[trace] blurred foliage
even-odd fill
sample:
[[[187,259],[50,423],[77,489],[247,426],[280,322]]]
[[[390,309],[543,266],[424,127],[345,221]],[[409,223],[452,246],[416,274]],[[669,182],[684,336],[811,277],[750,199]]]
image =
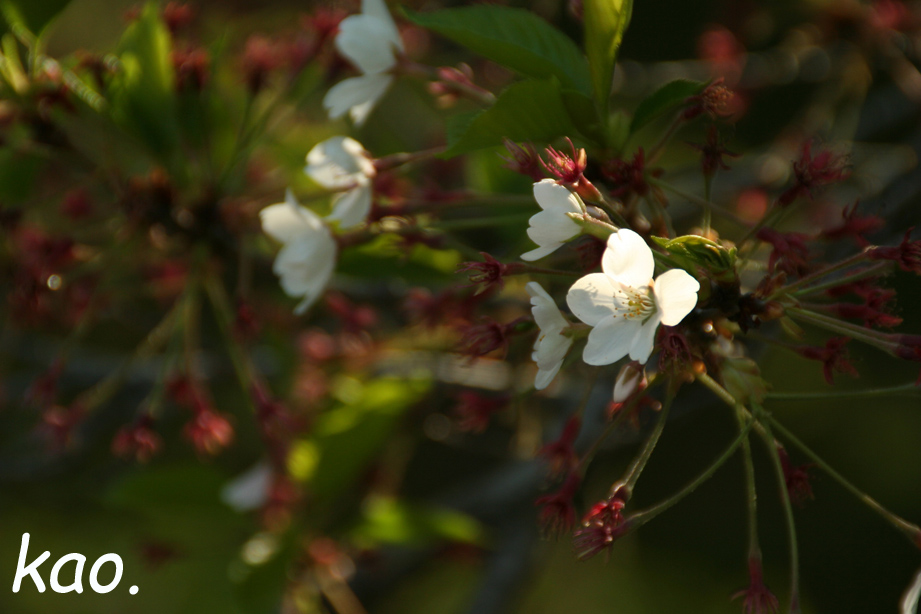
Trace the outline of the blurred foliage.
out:
[[[791,180],[790,164],[805,136],[853,142],[854,179],[835,196],[886,216],[891,223],[879,242],[896,243],[917,220],[918,181],[909,174],[920,149],[916,5],[875,2],[882,25],[867,24],[863,4],[735,2],[513,2],[517,7],[461,4],[433,13],[431,3],[406,2],[403,32],[410,57],[448,66],[471,61],[478,85],[497,93],[494,106],[446,96],[429,82],[399,80],[355,136],[377,157],[447,145],[446,154],[375,186],[403,207],[429,197],[445,206],[427,217],[341,252],[331,293],[306,320],[296,319],[270,268],[276,247],[259,232],[257,212],[280,199],[289,184],[313,210],[327,212],[327,193],[301,172],[306,151],[349,125],[327,123],[320,104],[330,85],[349,71],[328,40],[299,66],[321,30],[305,16],[354,5],[238,2],[193,4],[197,18],[164,17],[165,6],[77,0],[71,3],[1,1],[5,90],[0,105],[0,208],[7,310],[2,338],[0,448],[0,578],[13,578],[22,533],[32,534],[31,553],[121,554],[126,576],[110,595],[37,593],[28,580],[20,594],[0,593],[0,611],[25,614],[358,612],[354,599],[372,612],[738,612],[728,597],[746,584],[743,463],[736,457],[681,505],[618,543],[609,560],[575,561],[569,540],[539,540],[534,499],[550,487],[543,461],[532,459],[586,392],[601,417],[616,371],[605,367],[596,389],[575,364],[572,379],[543,396],[524,395],[531,382],[531,338],[518,337],[501,360],[473,361],[454,353],[458,335],[449,306],[428,307],[451,324],[434,331],[406,303],[473,293],[454,272],[482,250],[505,260],[525,251],[530,181],[507,171],[497,154],[503,138],[547,144],[569,135],[581,146],[612,155],[656,147],[675,113],[719,74],[738,88],[730,147],[744,155],[712,192],[736,217],[714,218],[714,229],[728,237]],[[857,398],[861,390],[913,381],[918,369],[852,343],[850,354],[862,377],[836,380],[836,390],[855,391],[855,400],[765,401],[766,408],[846,476],[904,518],[921,519],[921,418],[916,397]],[[827,477],[815,479],[815,499],[798,509],[804,612],[891,612],[918,565],[917,551]],[[728,410],[698,389],[676,410],[633,498],[640,509],[671,496],[708,465],[738,430]],[[820,367],[770,344],[749,357],[725,359],[726,385],[737,397],[762,398],[765,379],[781,392],[826,390]],[[766,581],[780,596],[787,582],[785,527],[768,454],[755,445]],[[639,449],[639,430],[627,426],[601,446],[577,501],[583,510],[605,494]],[[678,267],[737,279],[738,253],[707,239],[661,241]],[[705,130],[691,124],[653,162],[674,172],[676,185],[694,194],[703,187],[696,150]],[[480,434],[463,429],[454,398],[464,386],[512,398]],[[113,438],[156,413],[159,452],[145,465],[113,455]],[[197,400],[163,392],[176,369],[192,371],[222,423],[201,425]],[[890,280],[902,304],[903,331],[920,331],[918,278],[898,271]],[[505,322],[528,313],[518,278],[509,278],[489,313]],[[810,227],[840,219],[840,210],[819,199],[812,209],[789,222]],[[51,403],[25,402],[59,360],[64,364]],[[240,475],[270,464],[273,478],[252,497]],[[691,223],[693,205],[676,196],[669,207],[678,221]],[[557,296],[572,280],[534,273]],[[575,267],[582,255],[574,247],[561,250],[557,265]],[[581,52],[582,25],[569,4],[585,11],[587,59]],[[239,488],[253,505],[232,505],[227,489]],[[450,204],[472,194],[474,204],[458,214]],[[13,218],[35,234],[13,239]],[[606,109],[606,84],[613,83],[616,111]],[[38,298],[15,311],[23,287]],[[83,402],[85,416],[66,413]]]

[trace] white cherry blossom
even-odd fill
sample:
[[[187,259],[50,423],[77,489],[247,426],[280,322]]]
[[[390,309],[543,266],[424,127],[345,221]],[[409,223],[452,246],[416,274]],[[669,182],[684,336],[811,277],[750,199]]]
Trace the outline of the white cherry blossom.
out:
[[[547,387],[557,374],[572,343],[572,338],[562,334],[570,325],[558,308],[551,296],[537,282],[528,282],[526,289],[531,297],[532,313],[540,332],[532,353],[532,359],[538,364],[538,372],[535,378],[535,389],[541,390]]]
[[[592,327],[583,355],[584,361],[591,365],[604,365],[613,363],[628,355],[633,360],[644,364],[652,353],[656,331],[660,323],[670,326],[679,324],[697,304],[700,283],[682,269],[671,269],[652,280],[655,264],[652,252],[644,240],[634,230],[622,229],[609,236],[602,260],[602,273],[589,274],[576,281],[567,294],[567,303],[575,316]]]
[[[533,261],[548,255],[563,245],[567,241],[581,233],[581,228],[566,214],[570,213],[585,214],[585,207],[580,198],[565,187],[550,179],[543,179],[533,185],[533,194],[542,211],[531,217],[529,223],[528,236],[540,247],[521,255],[522,260]]]
[[[398,55],[405,50],[398,30],[383,0],[362,0],[362,9],[360,14],[348,17],[342,21],[335,39],[335,44],[340,53],[346,58],[361,72],[361,76],[346,79],[330,89],[322,102],[331,119],[337,119],[348,112],[355,125],[362,125],[373,108],[389,87],[393,79],[391,70],[396,66]]]
[[[295,309],[295,314],[302,314],[313,304],[327,286],[335,266],[337,251],[336,243],[328,228],[318,215],[300,205],[290,190],[286,193],[286,201],[266,207],[259,213],[263,231],[284,245],[274,261],[273,271],[279,276],[282,288],[288,296],[304,298]]]
[[[364,223],[371,208],[372,198],[372,180],[376,173],[372,158],[359,142],[349,137],[341,136],[334,136],[314,146],[307,155],[304,172],[318,184],[329,190],[338,191],[333,200],[333,209],[328,219],[338,221],[341,228],[348,228]]]

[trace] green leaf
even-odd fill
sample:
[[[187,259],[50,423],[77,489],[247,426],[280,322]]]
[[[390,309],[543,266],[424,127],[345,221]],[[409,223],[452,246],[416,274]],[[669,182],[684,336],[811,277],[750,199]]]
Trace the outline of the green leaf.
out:
[[[33,34],[40,35],[49,23],[69,4],[71,0],[0,0],[0,24],[6,29],[17,27],[24,28]]]
[[[633,0],[584,0],[583,4],[585,31],[585,48],[587,53],[595,99],[600,110],[606,113],[612,84],[614,68],[622,38],[631,18]]]
[[[578,46],[564,34],[536,15],[526,10],[493,5],[479,5],[424,13],[406,11],[407,18],[418,25],[434,31],[468,48],[475,53],[508,67],[524,76],[541,79],[555,76],[566,89],[573,89],[587,96],[591,96],[591,82],[588,66]]]
[[[161,18],[156,3],[148,3],[137,20],[126,31],[119,45],[120,71],[113,85],[112,104],[113,118],[134,133],[152,153],[162,160],[167,160],[178,142],[178,129],[176,117],[175,78],[170,56],[170,35]]]
[[[0,152],[0,201],[8,205],[14,203],[21,203],[29,198],[36,184],[36,180],[41,170],[45,167],[46,159],[41,156],[29,153],[15,151],[10,148],[2,148]]]
[[[414,504],[386,497],[376,497],[366,502],[362,520],[350,534],[360,547],[373,547],[383,543],[406,545],[423,545],[440,539],[473,544],[483,544],[483,527],[473,518],[456,510],[428,505]]]
[[[591,98],[577,91],[562,89],[561,94],[564,105],[571,120],[578,131],[584,136],[600,147],[608,146],[607,136],[596,106]]]
[[[661,115],[683,103],[687,98],[699,94],[707,84],[702,82],[687,80],[675,80],[664,85],[643,100],[635,111],[630,127],[630,133],[633,134]]]
[[[659,237],[652,237],[653,241],[668,251],[674,261],[691,274],[697,276],[699,268],[705,270],[710,278],[720,282],[731,283],[736,282],[736,270],[737,252],[736,248],[727,249],[713,241],[697,235],[685,235],[671,240]]]
[[[575,133],[576,129],[571,120],[563,101],[558,83],[554,80],[526,80],[512,85],[502,92],[493,106],[471,119],[462,135],[457,138],[458,130],[452,135],[458,140],[448,143],[449,149],[444,156],[449,157],[476,150],[501,144],[504,136],[516,142],[527,141],[546,142],[558,137]]]
[[[388,439],[402,414],[428,390],[429,380],[405,380],[393,378],[381,378],[366,384],[352,378],[346,378],[349,382],[339,382],[337,394],[343,404],[319,416],[311,438],[296,443],[289,457],[289,470],[294,478],[307,483],[312,495],[318,500],[329,498],[348,488],[361,471]]]

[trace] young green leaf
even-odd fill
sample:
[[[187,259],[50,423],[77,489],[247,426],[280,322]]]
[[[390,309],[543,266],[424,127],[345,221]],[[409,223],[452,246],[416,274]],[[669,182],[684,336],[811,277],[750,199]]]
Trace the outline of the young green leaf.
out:
[[[591,82],[588,65],[577,45],[570,39],[541,18],[526,10],[493,5],[479,5],[422,13],[406,11],[407,18],[418,25],[434,31],[468,48],[474,52],[528,77],[543,79],[553,76],[557,78],[565,89],[572,89],[586,96],[591,96]]]
[[[584,0],[583,4],[585,31],[585,48],[587,53],[595,99],[601,112],[606,113],[617,55],[625,31],[631,18],[633,0]]]
[[[69,4],[71,0],[0,0],[0,32],[17,27],[23,28],[35,35],[40,35],[47,25]]]
[[[576,130],[565,107],[558,83],[554,80],[526,80],[512,85],[502,92],[494,105],[473,118],[460,118],[449,134],[458,140],[449,143],[449,148],[445,155],[449,157],[476,150],[501,144],[504,136],[516,142],[527,141],[546,142],[560,136],[574,134]],[[462,132],[458,129],[464,121],[468,122],[466,130]]]
[[[699,94],[707,84],[703,82],[679,79],[665,84],[643,100],[635,111],[630,127],[630,134],[635,133],[661,115],[683,103],[687,98]]]
[[[170,55],[171,46],[169,33],[160,17],[159,10],[155,3],[148,3],[137,20],[126,31],[119,45],[120,72],[113,86],[113,115],[117,122],[129,128],[159,158],[166,160],[178,141],[178,130],[175,112],[175,80]]]
[[[351,532],[352,539],[364,546],[371,547],[386,543],[408,545],[423,545],[440,540],[445,540],[480,545],[484,544],[484,531],[482,526],[473,518],[463,513],[447,508],[408,502],[387,497],[375,497],[364,503],[362,520]]]
[[[427,380],[404,380],[393,378],[380,378],[363,385],[355,381],[356,389],[347,393],[355,398],[319,416],[311,438],[295,443],[287,462],[293,478],[309,484],[311,493],[321,500],[335,495],[347,488],[385,443],[403,414],[426,393],[431,383]]]

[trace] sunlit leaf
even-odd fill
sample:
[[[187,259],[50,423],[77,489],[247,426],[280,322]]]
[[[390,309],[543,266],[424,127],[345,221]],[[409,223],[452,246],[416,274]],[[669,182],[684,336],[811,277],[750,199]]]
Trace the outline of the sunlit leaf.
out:
[[[15,26],[22,27],[34,34],[40,34],[53,19],[69,4],[71,0],[0,0],[0,32]]]
[[[175,108],[175,77],[170,57],[171,42],[169,33],[161,18],[156,4],[151,3],[146,5],[138,19],[128,27],[119,44],[120,70],[112,86],[113,114],[115,120],[129,129],[146,145],[151,152],[162,159],[167,158],[177,143],[178,135]]]
[[[457,141],[449,142],[449,149],[446,155],[451,156],[501,144],[504,136],[514,141],[546,142],[561,136],[575,134],[576,130],[565,107],[558,83],[554,80],[526,80],[512,85],[502,92],[493,106],[482,112],[470,121],[465,132]]]
[[[402,414],[425,394],[430,382],[421,379],[407,380],[392,378],[381,378],[365,384],[356,392],[354,402],[337,406],[319,416],[311,437],[295,446],[294,452],[289,458],[289,469],[305,482],[312,495],[320,500],[330,497],[347,488],[390,436]]]
[[[420,545],[440,539],[473,544],[482,544],[484,538],[482,526],[473,518],[460,512],[446,508],[420,504],[414,504],[390,498],[378,497],[370,500],[366,503],[361,522],[351,533],[353,539],[364,547],[371,547],[383,543],[389,543],[405,545]]]
[[[585,47],[588,58],[595,99],[602,112],[606,112],[612,84],[614,68],[619,48],[632,14],[632,0],[584,0],[583,4],[585,31]]]
[[[668,251],[673,260],[693,275],[696,275],[699,268],[707,272],[708,276],[718,281],[730,282],[736,280],[736,271],[737,251],[735,247],[728,249],[711,240],[695,235],[684,235],[671,240],[658,237],[652,237],[653,241]]]
[[[533,13],[522,9],[485,4],[424,13],[406,12],[409,19],[418,25],[434,31],[468,48],[478,54],[505,66],[525,76],[541,79],[553,76],[567,89],[573,89],[587,96],[591,96],[591,83],[588,67],[584,57],[576,44],[564,34]]]

